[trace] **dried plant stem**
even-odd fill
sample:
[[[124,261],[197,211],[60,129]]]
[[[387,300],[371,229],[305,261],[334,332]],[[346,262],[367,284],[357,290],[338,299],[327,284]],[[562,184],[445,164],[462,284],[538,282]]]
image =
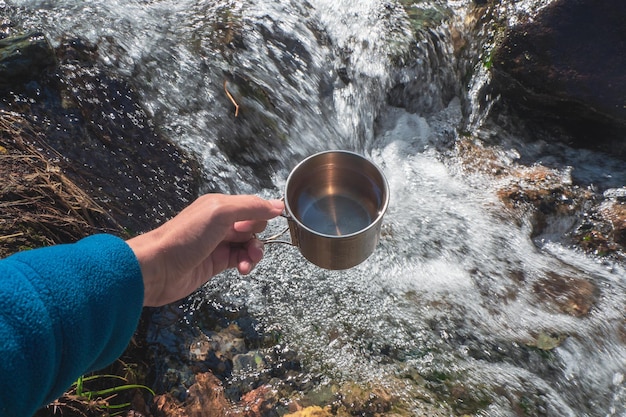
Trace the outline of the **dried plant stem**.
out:
[[[8,239],[16,237],[22,236],[25,234],[22,232],[18,232],[20,233],[9,234],[11,235],[0,236],[0,240]]]
[[[235,107],[235,117],[237,117],[239,112],[239,106],[237,102],[236,102],[234,98],[228,90],[227,85],[228,81],[226,80],[224,80],[224,89],[226,94],[232,103]]]

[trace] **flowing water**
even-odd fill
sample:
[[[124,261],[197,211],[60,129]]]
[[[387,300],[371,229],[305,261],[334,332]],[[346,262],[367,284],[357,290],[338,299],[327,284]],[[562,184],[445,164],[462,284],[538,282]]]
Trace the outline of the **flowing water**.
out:
[[[230,310],[245,309],[261,330],[280,334],[277,344],[296,353],[302,362],[302,370],[320,385],[345,381],[368,382],[390,387],[417,411],[426,387],[457,404],[450,413],[474,412],[478,415],[626,416],[626,272],[622,265],[589,257],[561,242],[567,219],[535,238],[529,221],[506,216],[496,195],[497,181],[487,176],[466,173],[452,148],[463,132],[499,137],[505,143],[498,157],[511,164],[526,157],[562,167],[563,180],[610,190],[626,185],[626,168],[601,155],[560,147],[558,157],[546,152],[547,146],[526,145],[517,131],[483,123],[491,115],[489,98],[479,105],[477,93],[489,77],[479,58],[488,48],[489,33],[474,29],[473,1],[463,0],[398,2],[371,0],[250,1],[146,0],[122,1],[26,0],[0,2],[1,8],[22,25],[41,29],[56,43],[63,37],[79,36],[98,45],[103,64],[132,79],[158,129],[199,157],[206,180],[203,190],[279,197],[291,168],[306,155],[335,147],[362,153],[379,165],[389,180],[391,199],[378,249],[365,263],[346,271],[324,271],[310,264],[291,246],[268,245],[265,259],[249,277],[225,272],[187,302],[179,329],[202,328],[202,309],[218,303]],[[537,295],[536,287],[555,275],[593,283],[600,292],[589,314],[578,316],[565,313]],[[500,10],[511,22],[546,5],[548,1],[505,2]],[[281,218],[270,223],[268,234],[285,227]],[[553,345],[539,350],[541,340]]]

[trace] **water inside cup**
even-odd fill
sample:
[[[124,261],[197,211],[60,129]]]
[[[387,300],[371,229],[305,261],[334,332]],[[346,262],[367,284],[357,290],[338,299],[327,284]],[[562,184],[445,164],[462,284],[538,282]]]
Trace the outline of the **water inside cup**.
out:
[[[334,236],[338,236],[350,234],[358,232],[366,228],[372,223],[372,219],[368,211],[358,202],[349,196],[336,194],[331,194],[316,199],[312,199],[307,203],[301,205],[300,220],[307,227],[319,233]]]

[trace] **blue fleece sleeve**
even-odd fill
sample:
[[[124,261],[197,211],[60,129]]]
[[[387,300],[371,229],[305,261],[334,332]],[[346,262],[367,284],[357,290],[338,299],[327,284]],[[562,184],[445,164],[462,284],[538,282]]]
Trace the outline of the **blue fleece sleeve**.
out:
[[[113,362],[125,349],[137,326],[143,305],[143,284],[140,266],[130,247],[122,240],[111,235],[102,234],[89,237],[73,244],[59,245],[18,253],[0,261],[0,415],[7,417],[30,417],[37,409],[58,397],[81,375],[88,371],[100,369]]]

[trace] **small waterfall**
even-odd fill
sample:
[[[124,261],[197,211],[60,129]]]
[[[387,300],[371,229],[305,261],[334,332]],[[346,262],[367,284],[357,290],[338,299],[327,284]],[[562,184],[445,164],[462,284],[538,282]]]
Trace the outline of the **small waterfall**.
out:
[[[511,142],[494,152],[504,165],[540,151],[529,146],[522,149],[516,132],[493,124],[491,105],[496,98],[483,95],[489,72],[481,62],[488,54],[488,29],[482,29],[471,0],[425,1],[326,0],[294,1],[117,1],[23,0],[6,2],[12,20],[44,30],[54,43],[63,37],[81,37],[98,45],[103,63],[131,79],[158,128],[199,158],[206,178],[205,190],[279,197],[290,169],[305,156],[322,149],[339,148],[365,153],[383,169],[391,186],[391,201],[378,250],[364,263],[348,271],[323,271],[307,263],[293,247],[271,246],[255,272],[245,278],[231,272],[216,277],[184,304],[172,328],[160,330],[175,342],[163,349],[179,367],[185,366],[182,350],[190,335],[202,334],[212,305],[228,311],[246,310],[261,334],[276,334],[275,351],[294,351],[302,361],[302,373],[317,387],[346,381],[380,384],[396,391],[416,411],[425,398],[444,398],[455,412],[479,415],[617,416],[626,414],[625,364],[626,272],[623,265],[600,262],[545,236],[538,245],[528,219],[507,215],[496,195],[498,179],[466,173],[453,148],[469,129],[476,137],[498,137]],[[589,314],[571,314],[541,294],[561,291],[568,285],[587,285],[599,292]],[[624,186],[626,172],[620,164],[604,160],[602,171],[589,166],[575,175],[590,183],[603,179],[608,186]],[[550,2],[526,0],[500,6],[500,15],[513,20]],[[594,161],[594,153],[565,150],[568,161]],[[279,219],[270,223],[268,234],[284,227]],[[231,378],[255,378],[242,371]]]

